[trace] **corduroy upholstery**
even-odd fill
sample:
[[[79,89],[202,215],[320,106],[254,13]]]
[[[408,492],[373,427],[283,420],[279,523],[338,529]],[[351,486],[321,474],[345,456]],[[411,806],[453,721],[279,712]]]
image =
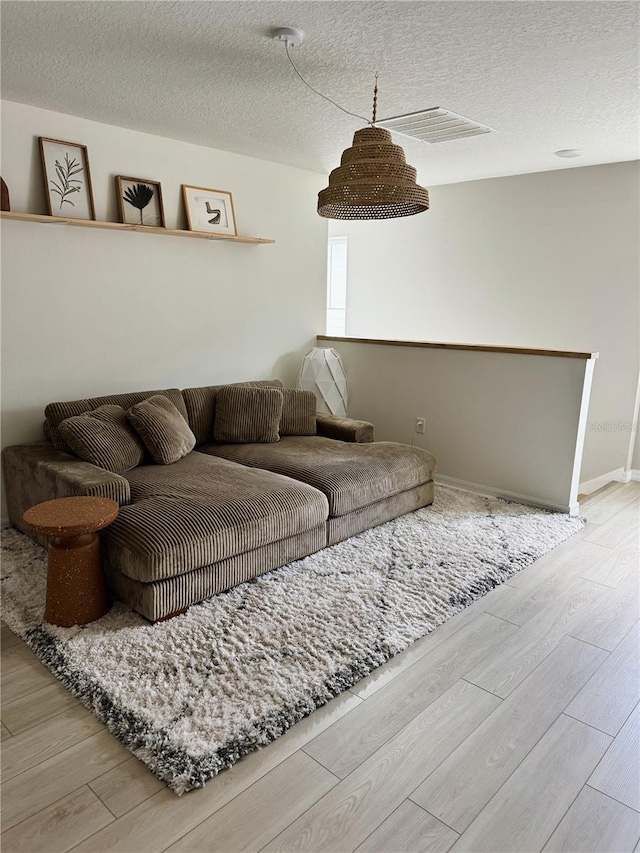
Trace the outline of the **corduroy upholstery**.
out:
[[[221,457],[245,465],[274,472],[302,481],[324,493],[329,501],[329,516],[340,516],[432,480],[436,465],[433,455],[419,448],[388,442],[367,443],[363,444],[341,442],[317,436],[311,437],[284,436],[277,444],[205,445],[200,448],[201,452]]]
[[[188,421],[193,432],[196,437],[196,448],[205,443],[211,442],[213,438],[217,392],[226,385],[216,385],[185,389],[182,394],[188,415]],[[259,380],[234,384],[241,387],[274,387],[282,389],[282,383],[278,380]]]
[[[268,442],[279,442],[279,428],[283,404],[283,394],[280,389],[267,387],[245,387],[230,385],[219,390],[216,399],[216,411],[214,425],[214,439],[217,441],[239,443]]]
[[[193,604],[288,563],[314,553],[326,546],[326,525],[323,523],[307,531],[260,547],[252,551],[245,552],[184,574],[149,583],[142,583],[123,574],[106,561],[107,578],[113,593],[147,618],[154,621],[175,613]]]
[[[45,407],[46,427],[45,434],[49,437],[55,448],[67,452],[71,452],[71,448],[66,445],[58,429],[60,423],[70,417],[82,414],[107,404],[118,405],[127,410],[137,403],[152,396],[161,394],[169,399],[186,419],[187,413],[181,391],[177,389],[162,390],[134,392],[71,401],[50,403]]]
[[[155,463],[162,465],[169,465],[179,460],[191,451],[195,444],[195,438],[185,418],[168,398],[162,395],[155,395],[130,407],[127,413],[128,420],[141,438]]]
[[[317,401],[315,395],[312,391],[284,389],[282,414],[279,427],[280,436],[297,435],[316,435],[316,409]]]
[[[130,489],[128,481],[118,474],[110,472],[55,449],[47,441],[36,444],[6,447],[2,452],[2,459],[9,519],[13,526],[31,535],[23,521],[23,515],[26,510],[39,503],[57,498],[81,495],[115,499],[121,507],[130,502]],[[39,537],[40,544],[46,544],[46,540]]]
[[[316,417],[318,435],[337,440],[342,441],[362,443],[369,443],[374,441],[374,426],[369,422],[320,413],[318,413]]]
[[[22,515],[30,505],[57,497],[80,494],[114,497],[122,508],[113,525],[101,533],[112,587],[126,602],[152,620],[166,617],[204,598],[433,501],[434,458],[420,449],[389,443],[372,444],[374,427],[368,422],[318,414],[316,435],[285,435],[289,431],[311,431],[313,399],[288,391],[284,396],[294,405],[279,418],[280,442],[240,444],[213,442],[217,395],[224,385],[178,391],[141,392],[48,405],[45,432],[60,445],[65,445],[59,427],[61,421],[109,404],[128,409],[159,393],[171,401],[187,420],[201,452],[193,451],[169,465],[141,464],[120,476],[55,450],[49,442],[8,449],[3,454],[11,523],[24,530]],[[280,381],[238,383],[241,388],[282,388]]]
[[[145,452],[144,445],[129,423],[126,412],[121,406],[105,405],[86,413],[66,419],[60,423],[58,429],[63,439],[80,459],[115,473],[122,473],[143,463]]]
[[[366,506],[347,514],[329,518],[327,522],[327,545],[331,546],[348,538],[404,514],[433,503],[434,495],[434,483],[433,480]]]
[[[309,530],[326,521],[328,510],[326,498],[320,492],[298,481],[275,475],[271,472],[239,466],[225,460],[194,452],[168,467],[152,465],[141,466],[127,473],[133,499],[131,506],[122,508],[117,519],[106,531],[105,540],[110,562],[124,574],[143,582],[155,581],[194,570]]]

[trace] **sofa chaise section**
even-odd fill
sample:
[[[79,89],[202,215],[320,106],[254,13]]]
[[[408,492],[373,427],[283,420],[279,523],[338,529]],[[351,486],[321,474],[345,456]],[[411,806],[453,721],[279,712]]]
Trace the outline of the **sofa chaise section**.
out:
[[[136,598],[144,602],[144,616],[157,619],[290,561],[310,554],[324,546],[328,507],[326,497],[317,490],[298,481],[266,471],[253,469],[194,451],[170,466],[142,465],[126,473],[132,493],[132,504],[122,508],[116,521],[105,531],[104,543],[112,583],[118,590],[160,586],[161,596],[152,589],[137,591]],[[148,600],[155,602],[150,610]]]
[[[208,444],[200,447],[201,452],[259,469],[263,469],[301,481],[322,492],[328,500],[329,510],[327,544],[331,545],[375,525],[432,502],[433,498],[433,480],[436,464],[434,456],[422,449],[390,442],[361,443],[340,441],[320,436],[283,436],[278,443],[250,444]]]

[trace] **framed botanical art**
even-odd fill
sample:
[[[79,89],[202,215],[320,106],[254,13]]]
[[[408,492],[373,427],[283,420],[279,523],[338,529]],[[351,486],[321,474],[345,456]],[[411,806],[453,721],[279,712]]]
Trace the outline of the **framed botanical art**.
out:
[[[39,142],[49,215],[71,218],[95,220],[95,213],[87,148],[79,144],[53,139],[39,137]]]
[[[236,222],[232,196],[230,192],[187,185],[182,185],[183,196],[189,230],[195,231],[224,234],[231,236],[237,236]]]
[[[131,177],[115,176],[120,218],[122,223],[146,226],[165,227],[164,213],[161,186],[159,182]]]

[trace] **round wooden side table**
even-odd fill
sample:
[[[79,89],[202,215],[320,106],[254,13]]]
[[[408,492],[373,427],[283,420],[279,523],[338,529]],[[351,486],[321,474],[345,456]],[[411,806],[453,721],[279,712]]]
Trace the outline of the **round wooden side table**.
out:
[[[99,539],[97,532],[112,523],[117,516],[119,507],[116,501],[98,497],[78,496],[57,499],[38,504],[25,512],[23,518],[26,525],[35,533],[49,537],[46,601],[44,618],[47,622],[62,627],[88,624],[100,618],[108,612],[110,605],[102,565]]]

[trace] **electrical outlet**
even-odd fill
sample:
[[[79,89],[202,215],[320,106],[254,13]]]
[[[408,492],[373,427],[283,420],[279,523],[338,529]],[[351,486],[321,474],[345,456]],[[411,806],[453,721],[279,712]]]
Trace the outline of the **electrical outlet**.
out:
[[[425,418],[421,417],[417,417],[415,423],[415,433],[420,434],[425,434]]]

